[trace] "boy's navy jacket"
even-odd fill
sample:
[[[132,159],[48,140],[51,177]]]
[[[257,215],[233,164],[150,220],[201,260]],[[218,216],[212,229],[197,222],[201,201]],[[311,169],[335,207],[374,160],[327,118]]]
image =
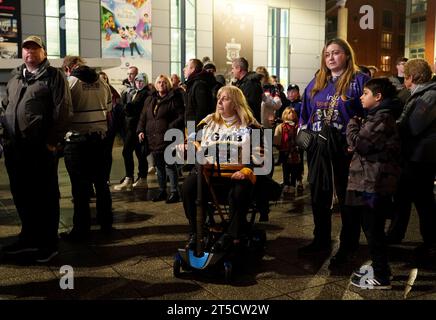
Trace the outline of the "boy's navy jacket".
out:
[[[360,125],[360,121],[354,118],[349,121],[346,132],[347,142],[354,153],[350,166],[347,190],[376,194],[382,196],[391,195],[395,192],[400,171],[400,138],[393,112],[398,106],[399,100],[384,99],[378,107],[369,110],[366,118]]]

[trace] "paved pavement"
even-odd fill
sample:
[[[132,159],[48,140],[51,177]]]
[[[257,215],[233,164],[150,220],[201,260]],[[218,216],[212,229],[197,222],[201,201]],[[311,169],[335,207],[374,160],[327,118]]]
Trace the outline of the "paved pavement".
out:
[[[157,186],[156,175],[149,176],[150,191],[113,192],[113,203],[116,231],[109,237],[102,235],[97,227],[93,228],[91,242],[76,246],[60,241],[60,254],[48,264],[36,264],[23,260],[15,261],[0,255],[0,299],[147,299],[204,300],[208,299],[253,300],[344,300],[403,299],[403,293],[411,266],[412,250],[420,241],[417,214],[413,212],[405,243],[389,248],[394,278],[391,291],[361,290],[349,286],[349,277],[353,269],[369,258],[365,239],[361,238],[361,248],[355,261],[338,270],[328,270],[329,255],[319,255],[302,258],[297,256],[297,248],[311,241],[313,224],[307,187],[302,194],[284,198],[271,206],[270,221],[257,224],[267,232],[267,245],[263,254],[248,254],[241,257],[240,262],[235,264],[233,282],[227,285],[221,272],[205,272],[198,274],[187,274],[180,278],[173,277],[173,258],[178,248],[186,244],[188,228],[181,203],[174,204],[156,203],[149,201]],[[7,175],[2,160],[0,164],[0,247],[14,240],[20,229],[19,222],[9,190]],[[418,277],[408,299],[436,299],[436,268],[419,269]],[[60,232],[70,230],[72,223],[72,206],[69,179],[62,160],[60,164],[61,214]],[[64,290],[60,289],[61,277],[60,268],[65,265],[72,266],[74,271],[74,290]],[[111,177],[114,185],[124,174],[120,146],[114,150],[114,165]],[[333,214],[333,238],[336,244],[332,254],[337,249],[340,226],[340,215]],[[281,170],[276,167],[275,177],[280,182]]]

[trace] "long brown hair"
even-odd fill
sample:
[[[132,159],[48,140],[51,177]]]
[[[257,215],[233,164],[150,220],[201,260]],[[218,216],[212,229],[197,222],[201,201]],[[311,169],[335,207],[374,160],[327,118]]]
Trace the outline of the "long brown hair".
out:
[[[355,62],[355,55],[353,50],[347,41],[339,38],[337,38],[328,41],[325,45],[322,51],[321,62],[321,66],[318,72],[315,77],[315,84],[311,92],[311,97],[315,96],[319,92],[326,88],[329,80],[332,77],[331,72],[328,68],[325,61],[325,53],[328,46],[332,44],[336,44],[341,47],[344,51],[346,56],[346,63],[345,70],[338,80],[335,85],[336,89],[336,93],[341,95],[344,101],[345,100],[346,92],[354,76],[359,70],[359,69]]]

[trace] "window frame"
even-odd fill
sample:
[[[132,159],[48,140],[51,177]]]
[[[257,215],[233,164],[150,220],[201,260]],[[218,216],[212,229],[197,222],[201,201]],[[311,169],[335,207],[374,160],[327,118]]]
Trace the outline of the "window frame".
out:
[[[175,73],[179,75],[182,81],[185,81],[184,76],[183,69],[188,61],[190,59],[196,57],[197,49],[197,0],[170,0],[170,21],[173,14],[173,10],[177,10],[177,19],[178,25],[174,27],[171,20],[170,23],[170,72],[171,74]],[[188,59],[187,50],[187,43],[188,33],[193,33],[194,45],[193,49],[194,55]],[[189,23],[188,25],[187,20],[193,17],[187,14],[187,1],[191,1],[194,7],[193,22]],[[173,49],[177,47],[178,60],[173,60]],[[178,33],[177,42],[175,42],[173,36],[176,31]],[[187,27],[190,24],[193,27]],[[176,6],[174,6],[174,2],[176,2]]]
[[[389,55],[383,55],[381,56],[380,67],[381,71],[386,72],[390,72],[391,70],[392,57]]]
[[[393,33],[389,32],[384,32],[383,30],[381,37],[382,35],[381,44],[381,48],[386,49],[392,49],[393,39]]]
[[[48,2],[49,1],[45,0],[44,14],[45,22],[46,42],[46,46],[47,54],[49,58],[62,58],[69,54],[74,55],[80,55],[80,23],[79,19],[80,5],[80,0],[73,0],[78,4],[74,7],[77,7],[77,11],[69,17],[66,11],[66,1],[70,0],[57,0],[58,6],[57,10],[51,10],[54,14],[51,13],[47,14]],[[67,34],[67,21],[76,21],[77,29],[77,51],[71,52],[72,49],[68,50],[68,43],[67,38],[72,34],[70,33]],[[57,33],[54,38],[57,38],[58,48],[58,52],[52,54],[51,49],[51,41],[48,40],[54,32]],[[55,21],[56,18],[59,22],[55,23],[57,27],[55,31],[48,27],[48,21],[51,20]]]
[[[290,68],[289,64],[290,60],[289,58],[290,14],[289,8],[268,7],[268,28],[267,41],[268,45],[267,52],[268,50],[267,69],[270,74],[277,76],[278,82],[285,86],[289,81],[289,76]],[[286,16],[286,21],[282,23],[284,13]],[[283,30],[287,33],[283,37]],[[286,79],[281,76],[286,74]],[[284,46],[283,41],[286,45],[286,47]],[[286,25],[282,24],[286,23]]]

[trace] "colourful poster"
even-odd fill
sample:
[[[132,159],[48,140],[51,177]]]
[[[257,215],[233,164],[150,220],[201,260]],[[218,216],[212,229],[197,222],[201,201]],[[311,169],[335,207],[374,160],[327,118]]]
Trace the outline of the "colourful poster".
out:
[[[18,0],[13,1],[9,0],[2,0],[0,3],[0,59],[10,59],[19,57],[19,50],[20,38],[19,34],[20,5],[20,1]]]
[[[102,58],[121,58],[122,66],[104,71],[108,73],[112,84],[116,87],[120,87],[122,80],[126,78],[127,70],[129,66],[137,66],[140,72],[145,72],[150,78],[152,69],[152,56],[151,52],[152,44],[152,0],[101,0],[101,24]]]

